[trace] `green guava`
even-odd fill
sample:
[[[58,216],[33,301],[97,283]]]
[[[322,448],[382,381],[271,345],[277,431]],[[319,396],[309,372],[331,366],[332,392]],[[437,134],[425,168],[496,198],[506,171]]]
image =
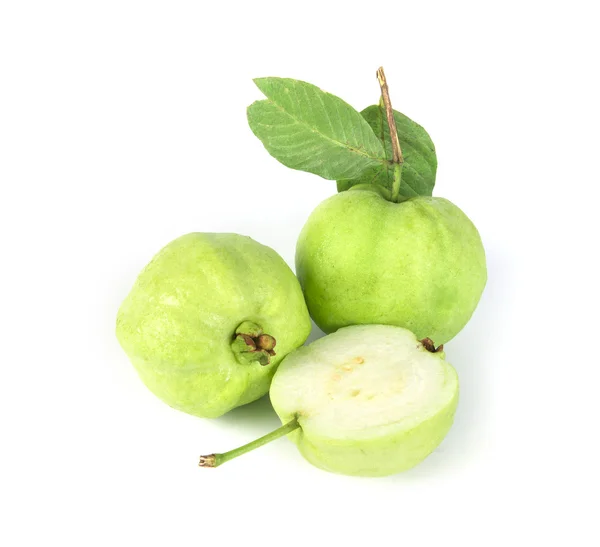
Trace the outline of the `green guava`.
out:
[[[230,452],[200,457],[201,467],[214,467],[283,435],[287,435],[298,447],[302,455],[312,464],[327,471],[356,476],[383,476],[398,473],[414,467],[429,455],[442,441],[451,427],[458,401],[459,386],[456,371],[445,359],[442,346],[436,349],[431,339],[418,340],[409,330],[389,325],[366,325],[345,327],[291,353],[283,362],[274,376],[270,391],[271,401],[284,426],[264,437]]]
[[[323,201],[310,216],[299,237],[296,252],[296,271],[304,292],[309,311],[316,324],[327,333],[352,324],[389,324],[408,328],[420,338],[429,337],[442,345],[453,338],[468,322],[478,303],[487,279],[485,253],[478,231],[466,215],[448,200],[442,198],[419,196],[397,203],[385,199],[385,189],[375,185],[359,185]]]
[[[311,330],[310,319],[298,281],[283,259],[273,250],[247,237],[235,234],[191,233],[178,238],[162,249],[142,271],[118,312],[116,333],[118,339],[146,386],[156,395],[174,408],[202,417],[217,417],[236,407],[258,399],[267,392],[277,366],[288,353],[304,343]]]

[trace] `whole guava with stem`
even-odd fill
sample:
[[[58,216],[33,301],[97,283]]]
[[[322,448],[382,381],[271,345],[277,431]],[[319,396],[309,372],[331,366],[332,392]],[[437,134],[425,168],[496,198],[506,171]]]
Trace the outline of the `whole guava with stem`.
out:
[[[202,417],[217,417],[238,406],[254,401],[267,393],[273,376],[281,360],[291,351],[304,343],[311,330],[310,319],[298,281],[283,259],[273,250],[248,237],[230,233],[190,233],[175,240],[162,249],[142,271],[118,312],[116,333],[119,341],[145,384],[152,392],[174,408]]]
[[[327,471],[356,476],[383,476],[398,473],[414,467],[429,455],[442,441],[451,427],[458,402],[459,386],[456,371],[446,360],[442,347],[436,348],[430,339],[418,340],[412,332],[402,328],[386,325],[349,326],[292,352],[283,362],[274,376],[270,391],[271,401],[283,424],[281,428],[255,441],[229,452],[200,457],[201,467],[215,467],[281,436],[286,435],[297,445],[302,455],[312,464]]]
[[[339,194],[323,202],[310,216],[299,237],[296,254],[296,271],[302,286],[311,316],[322,330],[329,333],[341,327],[356,324],[388,324],[409,328],[421,338],[430,337],[441,343],[449,341],[464,327],[476,308],[487,280],[485,252],[477,229],[465,214],[448,200],[431,196],[437,171],[437,160],[434,143],[424,128],[393,109],[384,72],[381,66],[376,73],[382,94],[379,104],[368,107],[359,113],[344,101],[306,82],[284,78],[261,78],[254,81],[267,98],[254,102],[248,109],[249,126],[271,155],[290,168],[303,170],[337,182]]]
[[[419,196],[395,203],[383,186],[362,184],[328,198],[316,208],[301,231],[296,248],[296,271],[304,292],[309,311],[316,324],[326,333],[354,324],[388,324],[408,328],[420,338],[428,337],[442,344],[448,342],[466,325],[478,303],[487,279],[485,252],[478,231],[466,215],[450,201],[439,197]]]

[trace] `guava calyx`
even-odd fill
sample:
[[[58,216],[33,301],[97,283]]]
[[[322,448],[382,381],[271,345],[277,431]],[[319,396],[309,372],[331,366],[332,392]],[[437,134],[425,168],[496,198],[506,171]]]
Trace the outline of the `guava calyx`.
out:
[[[420,342],[426,350],[430,352],[431,353],[436,353],[443,352],[444,347],[443,344],[439,346],[436,349],[434,342],[429,338],[425,338],[421,340],[420,341]]]
[[[267,334],[262,334],[256,338],[256,346],[260,349],[270,351],[275,347],[276,343],[275,338]]]
[[[263,332],[262,327],[251,321],[244,321],[236,329],[232,343],[231,348],[237,360],[241,364],[249,364],[257,361],[260,365],[265,366],[270,363],[270,357],[276,355],[274,349],[277,340],[272,336]]]
[[[262,327],[251,321],[244,321],[235,329],[235,334],[245,334],[253,338],[260,336],[263,332]]]

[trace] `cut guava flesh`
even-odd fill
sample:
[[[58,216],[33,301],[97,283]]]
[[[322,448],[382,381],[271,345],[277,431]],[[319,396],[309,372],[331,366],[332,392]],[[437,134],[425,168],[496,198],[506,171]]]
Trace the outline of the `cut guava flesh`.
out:
[[[338,473],[372,476],[392,474],[412,467],[421,461],[437,447],[451,427],[458,399],[458,377],[453,367],[445,361],[443,352],[432,353],[409,331],[399,327],[383,325],[361,325],[346,327],[297,350],[285,359],[274,376],[270,392],[272,405],[284,424],[297,417],[301,427],[289,435],[305,457],[316,466]]]

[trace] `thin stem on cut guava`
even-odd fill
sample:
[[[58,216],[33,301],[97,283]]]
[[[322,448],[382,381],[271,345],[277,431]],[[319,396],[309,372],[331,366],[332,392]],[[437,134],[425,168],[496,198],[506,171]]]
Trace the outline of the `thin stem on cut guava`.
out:
[[[395,120],[387,83],[383,67],[380,67],[377,71],[377,77],[380,85],[383,103],[385,108],[386,116],[390,134],[390,138],[392,146],[392,161],[394,165],[393,174],[393,181],[391,195],[391,200],[398,203],[400,196],[399,192],[401,182],[402,168],[404,161],[401,149]]]
[[[268,443],[288,434],[296,429],[300,426],[296,417],[294,419],[268,434],[247,444],[222,454],[213,454],[200,457],[199,464],[200,467],[217,467],[228,461],[260,447]]]

